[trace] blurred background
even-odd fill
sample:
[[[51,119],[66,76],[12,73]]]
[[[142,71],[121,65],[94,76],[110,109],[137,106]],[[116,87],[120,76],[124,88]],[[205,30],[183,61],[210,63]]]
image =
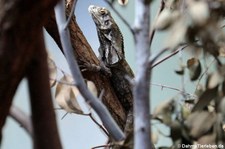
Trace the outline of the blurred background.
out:
[[[59,131],[64,149],[89,149],[93,147],[105,144],[107,140],[104,134],[89,117],[72,114],[68,114],[63,120],[62,117],[67,112],[60,110],[56,110]],[[102,0],[78,0],[75,14],[78,23],[89,43],[98,56],[98,50],[99,44],[95,26],[88,12],[88,6],[92,4],[106,7],[111,10],[109,6]],[[32,149],[32,144],[30,138],[19,124],[9,117],[3,131],[2,149]],[[179,54],[154,68],[152,78],[152,83],[167,85],[177,88],[181,88],[181,78],[174,73],[174,70],[179,68],[180,55]],[[135,73],[135,50],[139,50],[134,48],[134,41],[131,32],[127,27],[115,13],[111,11],[112,14],[120,28],[120,29],[124,36],[126,58]],[[44,30],[46,44],[48,51],[55,61],[56,65],[60,68],[69,73],[69,70],[67,64],[63,55],[49,35]],[[153,111],[156,105],[178,94],[176,91],[162,88],[157,86],[151,86],[151,111]],[[13,104],[19,106],[25,112],[29,114],[30,112],[29,101],[29,97],[27,89],[27,82],[25,78],[18,88]],[[130,0],[125,8],[115,2],[115,7],[128,22],[132,25],[134,21],[134,1]],[[166,33],[157,32],[153,41],[151,50],[152,54],[156,53],[166,45]],[[160,1],[156,0],[152,2],[151,16],[152,24],[160,5]],[[159,139],[155,147],[163,145],[167,146],[171,144],[171,140],[159,134]],[[153,132],[157,132],[158,127],[165,135],[169,135],[169,131],[165,126],[153,125]],[[54,98],[54,88],[51,92]],[[189,88],[191,93],[194,89]],[[187,59],[187,57],[183,57],[183,59]],[[55,102],[55,107],[58,107]],[[188,88],[188,82],[186,85]]]

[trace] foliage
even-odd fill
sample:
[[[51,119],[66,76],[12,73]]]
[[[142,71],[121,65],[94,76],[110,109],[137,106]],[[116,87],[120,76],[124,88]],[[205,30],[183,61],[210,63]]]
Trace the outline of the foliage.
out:
[[[195,56],[187,60],[186,64],[181,64],[180,70],[176,70],[177,75],[183,77],[188,75],[192,83],[197,85],[194,93],[186,93],[185,91],[177,89],[181,92],[181,96],[179,98],[175,97],[160,104],[156,107],[151,117],[170,128],[170,134],[169,136],[173,142],[172,146],[160,148],[180,148],[182,144],[187,147],[189,145],[225,145],[225,135],[223,129],[225,114],[225,88],[224,71],[225,67],[222,60],[225,52],[225,35],[223,31],[223,21],[225,9],[225,2],[221,0],[216,1],[212,0],[191,0],[187,1],[179,0],[163,0],[161,10],[154,24],[153,32],[158,31],[165,31],[169,33],[169,38],[166,46],[173,51],[184,45],[186,46],[182,50],[187,49],[191,51]],[[51,84],[56,86],[56,99],[60,107],[69,112],[73,112],[79,114],[83,114],[83,113],[76,99],[80,93],[76,88],[74,83],[69,76],[64,74],[62,78],[58,81],[57,81],[54,69],[57,69],[55,65],[50,62],[51,74],[55,79],[51,79]],[[158,135],[163,133],[159,131],[160,132],[152,134],[152,142],[156,143],[158,139]],[[210,57],[213,57],[213,61],[203,69],[202,63],[206,63]],[[202,55],[206,58],[203,60],[199,59]],[[95,87],[94,86],[94,92],[97,96]],[[70,105],[73,100],[73,106]],[[205,81],[201,80],[205,77]],[[128,26],[132,30],[133,29]]]
[[[169,136],[173,142],[172,146],[166,148],[185,148],[189,145],[219,145],[224,147],[225,143],[225,134],[223,128],[225,117],[224,109],[225,95],[224,89],[225,82],[224,78],[225,78],[224,70],[225,66],[223,63],[224,54],[225,36],[223,28],[223,21],[225,13],[225,2],[221,0],[191,0],[187,1],[177,0],[164,0],[165,8],[159,15],[155,25],[155,30],[165,31],[169,32],[171,38],[167,39],[170,49],[176,49],[180,46],[185,44],[189,47],[186,49],[191,51],[194,55],[193,57],[187,60],[187,64],[182,66],[181,70],[175,72],[182,77],[189,75],[191,82],[196,85],[196,89],[192,96],[188,96],[182,92],[180,98],[175,97],[168,101],[166,101],[157,106],[153,114],[153,119],[156,119],[170,128],[170,134]],[[203,70],[201,63],[207,63],[212,56],[214,60]],[[204,60],[200,58],[203,54]],[[205,81],[201,81],[204,77]],[[205,148],[209,148],[209,146],[205,146]]]
[[[150,146],[150,142],[156,144],[160,134],[170,138],[173,143],[171,146],[162,146],[159,148],[185,148],[196,147],[200,148],[225,147],[225,135],[224,131],[225,125],[225,66],[224,62],[225,52],[225,34],[224,32],[225,0],[162,0],[159,12],[152,29],[149,33],[149,6],[150,0],[137,0],[137,7],[135,24],[133,28],[120,14],[114,7],[116,0],[105,0],[127,26],[134,37],[138,60],[137,61],[139,72],[134,80],[131,80],[134,86],[133,92],[136,104],[134,112],[136,128],[133,134],[133,126],[131,126],[131,133],[126,136],[125,141],[118,142],[110,141],[113,128],[120,129],[114,121],[109,121],[111,118],[109,112],[106,114],[107,110],[99,100],[87,100],[87,104],[91,105],[94,101],[97,105],[95,109],[101,116],[104,127],[95,120],[91,112],[87,113],[79,103],[79,99],[83,99],[84,95],[91,95],[84,98],[97,99],[101,99],[105,97],[104,90],[96,87],[93,78],[84,82],[74,57],[82,61],[79,54],[67,54],[67,60],[73,56],[70,62],[75,62],[76,65],[69,64],[73,73],[73,77],[57,67],[54,61],[50,57],[48,59],[50,86],[55,88],[55,99],[60,108],[64,109],[68,113],[74,113],[90,117],[96,125],[100,127],[110,140],[108,144],[98,147],[133,148],[134,145],[138,149],[142,146]],[[11,101],[17,86],[22,78],[27,74],[31,94],[32,122],[28,116],[21,114],[27,121],[17,119],[15,115],[12,115],[22,126],[31,128],[26,128],[37,143],[35,148],[43,148],[49,146],[61,148],[60,142],[57,131],[51,100],[46,101],[45,99],[51,99],[50,95],[50,91],[47,80],[47,75],[39,77],[36,72],[47,72],[47,62],[41,60],[40,57],[46,57],[41,34],[43,22],[36,18],[34,22],[39,22],[36,29],[30,28],[32,26],[25,23],[27,18],[32,18],[27,11],[31,9],[25,9],[27,13],[18,11],[18,20],[22,20],[14,25],[9,25],[5,28],[12,28],[17,33],[19,23],[20,23],[19,30],[25,29],[24,24],[27,24],[25,35],[33,38],[33,31],[37,31],[38,37],[34,45],[40,45],[40,51],[34,50],[33,45],[28,41],[15,43],[30,43],[19,47],[10,47],[12,44],[8,42],[1,44],[3,53],[2,63],[8,65],[8,60],[6,64],[3,58],[8,58],[8,50],[21,48],[22,50],[17,57],[11,60],[17,64],[22,60],[24,61],[23,68],[19,65],[13,66],[13,69],[17,68],[18,72],[21,76],[17,78],[16,84],[12,85],[14,89],[8,93],[3,93],[12,87],[10,86],[5,88],[2,86],[2,95],[9,94],[8,98],[3,97],[2,99],[6,99],[6,107],[0,109],[3,110],[1,124],[2,127],[11,105]],[[159,104],[151,115],[151,119],[148,119],[149,111],[149,106],[148,102],[149,94],[149,85],[152,68],[183,50],[189,50],[193,55],[184,65],[182,61],[179,69],[174,72],[180,77],[189,77],[189,81],[195,86],[195,90],[191,93],[185,90],[184,82],[181,90],[161,84],[161,88],[166,87],[180,92],[179,96],[174,97]],[[170,38],[166,39],[166,48],[161,50],[155,57],[150,57],[150,47],[156,31],[168,32]],[[67,32],[69,28],[69,23],[72,19],[73,10],[68,20],[58,23],[59,31],[61,38],[65,41],[60,43],[60,39],[54,38],[60,48],[70,45],[71,53],[75,51],[72,47],[68,34],[62,34],[66,30]],[[149,134],[149,123],[152,119],[170,128],[170,133],[168,137],[160,130],[156,133]],[[1,42],[14,39],[4,30],[1,37]],[[26,47],[30,47],[31,52],[26,56],[27,60],[23,59],[21,53],[25,53]],[[50,132],[46,134],[53,141],[43,143],[45,131]],[[156,62],[161,55],[168,51],[173,52],[164,58]],[[117,1],[121,6],[126,7],[128,0],[119,0]],[[73,28],[74,33],[81,37],[82,33]],[[85,45],[86,41],[82,40],[75,44]],[[11,5],[7,5],[9,10],[17,10]],[[0,74],[5,82],[5,72]],[[81,79],[75,79],[78,71]],[[50,118],[52,123],[48,123],[45,118]],[[120,108],[108,109],[112,111],[116,111]],[[12,77],[7,81],[13,84]],[[10,24],[2,19],[1,23]],[[21,15],[27,14],[27,17],[19,17]],[[76,1],[71,9],[75,9]],[[123,138],[122,130],[119,138]],[[6,12],[2,9],[4,18]],[[63,29],[60,25],[66,24]],[[58,16],[63,14],[58,11]],[[9,72],[12,73],[17,72],[14,70]],[[133,117],[133,113],[131,109],[131,117]],[[56,135],[51,135],[53,131]],[[108,79],[101,78],[103,81]],[[53,34],[58,32],[54,30]],[[44,12],[41,16],[45,16]],[[46,83],[44,87],[42,83]],[[43,108],[41,112],[39,108]],[[53,8],[53,1],[51,5]]]

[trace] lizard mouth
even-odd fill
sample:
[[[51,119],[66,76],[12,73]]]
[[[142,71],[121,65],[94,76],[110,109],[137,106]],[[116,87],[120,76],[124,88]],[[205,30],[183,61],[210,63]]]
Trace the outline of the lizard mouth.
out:
[[[94,5],[90,5],[88,8],[89,13],[93,13],[92,12],[95,7]]]
[[[88,10],[93,19],[95,23],[100,24],[100,22],[98,22],[98,17],[95,15],[97,10],[97,7],[93,5],[90,5],[88,8]]]

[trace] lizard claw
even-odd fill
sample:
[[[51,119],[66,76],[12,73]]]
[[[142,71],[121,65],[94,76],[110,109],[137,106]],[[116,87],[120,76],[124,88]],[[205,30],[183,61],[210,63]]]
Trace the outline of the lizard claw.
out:
[[[100,68],[101,72],[102,72],[107,76],[112,76],[112,74],[110,68],[106,67],[104,63],[100,62]]]
[[[80,68],[82,72],[89,71],[99,72],[101,69],[101,67],[95,64],[92,64],[85,62],[83,64],[79,65]]]
[[[98,65],[85,62],[82,63],[84,64],[79,65],[79,66],[81,70],[81,72],[89,71],[94,72],[101,72],[107,76],[111,76],[112,74],[111,75],[111,70],[102,63],[100,63],[100,66]]]

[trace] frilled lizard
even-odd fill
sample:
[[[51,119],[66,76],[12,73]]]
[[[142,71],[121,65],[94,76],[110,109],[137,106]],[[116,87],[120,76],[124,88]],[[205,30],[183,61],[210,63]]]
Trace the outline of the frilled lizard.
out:
[[[101,65],[100,69],[109,73],[110,73],[110,79],[112,83],[112,85],[119,99],[127,114],[132,109],[133,105],[132,87],[130,82],[129,82],[127,78],[133,79],[134,77],[133,71],[131,69],[129,65],[125,59],[124,48],[123,37],[119,28],[109,12],[106,8],[97,6],[91,5],[88,9],[95,23],[99,40],[100,44],[99,51],[100,57],[99,57]]]
[[[100,66],[95,66],[98,70],[102,70],[105,72],[111,73],[110,78],[113,87],[122,105],[126,111],[127,116],[127,120],[125,126],[124,131],[126,135],[126,138],[122,146],[114,146],[114,149],[129,149],[133,148],[133,103],[132,86],[130,80],[134,79],[134,75],[129,65],[125,59],[124,46],[123,37],[119,28],[109,12],[106,8],[97,6],[91,5],[88,9],[95,23],[100,44],[99,51],[100,55],[99,60],[100,58]],[[152,146],[153,149],[156,147]]]

